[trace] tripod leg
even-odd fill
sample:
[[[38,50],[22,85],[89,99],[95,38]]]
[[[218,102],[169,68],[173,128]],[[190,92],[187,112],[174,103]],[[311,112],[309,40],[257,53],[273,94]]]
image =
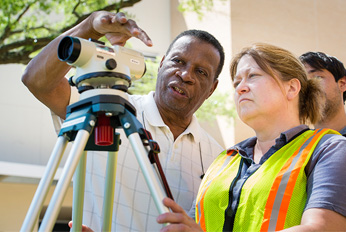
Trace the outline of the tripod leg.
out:
[[[20,231],[23,232],[32,231],[38,218],[41,209],[44,201],[47,195],[53,179],[58,167],[62,157],[67,145],[68,141],[66,137],[62,135],[63,136],[59,136],[51,155],[46,168],[43,176],[39,183],[39,184],[34,196]]]
[[[73,183],[73,200],[72,215],[72,219],[73,223],[71,231],[75,232],[83,230],[82,229],[83,210],[84,196],[85,181],[87,153],[88,152],[84,151],[78,165],[76,170],[75,179]]]
[[[113,204],[115,188],[116,172],[116,167],[118,152],[108,152],[107,167],[105,184],[105,188],[103,204],[103,213],[102,211],[103,218],[102,231],[111,231],[112,221]]]
[[[113,204],[115,188],[116,176],[116,169],[120,139],[120,135],[119,133],[115,133],[114,140],[115,146],[116,144],[115,152],[108,151],[108,155],[106,173],[105,186],[104,193],[103,206],[102,219],[103,217],[102,231],[111,231],[112,222]]]
[[[58,215],[58,210],[61,208],[62,202],[66,194],[67,189],[71,181],[73,175],[78,164],[85,147],[90,134],[87,130],[79,130],[76,136],[75,142],[72,147],[64,168],[53,195],[46,212],[41,225],[39,229],[40,232],[47,231],[52,231],[54,224]]]
[[[163,214],[164,213],[169,212],[169,209],[163,205],[162,201],[165,196],[162,186],[159,184],[159,180],[156,175],[153,168],[150,163],[147,155],[148,153],[143,145],[139,135],[138,133],[133,133],[128,136],[128,138],[132,147],[142,171],[146,181],[157,208],[159,212],[159,214]]]

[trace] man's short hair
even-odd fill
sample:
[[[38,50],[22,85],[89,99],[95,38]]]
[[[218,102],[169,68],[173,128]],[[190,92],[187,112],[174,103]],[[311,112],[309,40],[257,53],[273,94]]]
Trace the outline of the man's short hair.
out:
[[[218,67],[216,71],[215,79],[218,78],[218,77],[222,70],[224,63],[225,57],[224,50],[221,44],[220,43],[214,36],[207,32],[202,30],[198,30],[192,29],[193,30],[188,30],[184,31],[177,36],[171,43],[166,52],[166,56],[169,53],[173,46],[176,41],[180,38],[184,36],[191,36],[199,39],[200,40],[208,43],[215,47],[218,51],[220,56],[220,61]]]
[[[298,58],[302,61],[300,62],[307,64],[313,68],[317,70],[327,69],[325,70],[327,70],[333,75],[336,82],[341,78],[345,76],[346,76],[346,71],[344,66],[342,62],[335,57],[326,54],[322,52],[308,52],[303,54]],[[343,94],[343,99],[345,103],[346,97],[346,90]]]

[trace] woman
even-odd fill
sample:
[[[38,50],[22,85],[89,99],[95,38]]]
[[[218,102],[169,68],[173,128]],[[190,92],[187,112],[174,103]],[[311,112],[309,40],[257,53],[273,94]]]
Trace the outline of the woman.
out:
[[[202,231],[272,231],[276,230],[309,231],[346,230],[346,185],[344,181],[346,174],[346,139],[331,130],[310,130],[304,123],[313,123],[320,120],[323,100],[323,94],[316,80],[308,80],[304,67],[291,53],[278,47],[266,44],[255,44],[236,55],[231,64],[231,75],[235,90],[235,102],[239,117],[256,132],[256,137],[250,138],[221,153],[208,170],[201,184],[196,201],[195,217],[197,224],[179,206],[169,199],[164,199],[164,204],[172,209],[173,213],[162,214],[156,219],[160,223],[172,223],[161,231]]]

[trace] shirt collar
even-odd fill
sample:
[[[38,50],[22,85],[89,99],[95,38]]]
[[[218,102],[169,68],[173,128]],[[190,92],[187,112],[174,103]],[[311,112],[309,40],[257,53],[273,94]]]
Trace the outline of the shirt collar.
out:
[[[279,149],[297,136],[309,128],[307,125],[300,125],[298,126],[290,129],[286,131],[281,133],[279,137],[275,140],[275,144],[271,152],[272,152]],[[246,156],[252,155],[253,153],[253,147],[255,146],[257,139],[257,137],[252,137],[250,138],[245,140],[237,144],[229,149],[230,150],[237,150],[242,154]]]
[[[341,134],[346,137],[346,127],[345,127],[340,131],[340,135]]]
[[[145,116],[144,118],[149,122],[149,124],[155,127],[167,127],[163,121],[160,114],[155,101],[154,98],[154,93],[152,90],[148,95],[144,96],[143,105],[143,109]]]
[[[154,91],[151,91],[148,95],[144,96],[143,106],[143,110],[145,115],[144,117],[152,127],[165,127],[169,129],[167,125],[164,122],[159,112],[158,108],[154,99]],[[195,142],[199,142],[200,140],[201,128],[195,115],[193,115],[192,119],[190,124],[186,129],[178,138],[185,135],[189,135],[190,134],[195,141]]]
[[[181,136],[185,134],[191,134],[196,143],[200,142],[200,136],[202,132],[202,128],[201,128],[195,115],[193,115],[190,125],[188,126]]]

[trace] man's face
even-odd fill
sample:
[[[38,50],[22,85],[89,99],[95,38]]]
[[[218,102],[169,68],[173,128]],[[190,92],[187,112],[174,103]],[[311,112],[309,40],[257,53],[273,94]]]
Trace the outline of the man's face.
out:
[[[188,117],[192,115],[212,93],[215,89],[218,82],[215,78],[216,73],[220,60],[219,51],[210,44],[191,36],[183,36],[176,41],[167,55],[162,59],[159,69],[156,87],[155,100],[159,108],[160,112],[164,111]]]
[[[328,120],[328,118],[332,118],[337,112],[340,108],[341,106],[343,109],[343,97],[337,82],[336,82],[334,77],[329,71],[325,69],[319,70],[313,68],[309,65],[308,64],[304,64],[306,70],[308,74],[308,79],[315,78],[319,79],[321,84],[326,97],[326,104],[324,110],[324,119],[322,120]]]

